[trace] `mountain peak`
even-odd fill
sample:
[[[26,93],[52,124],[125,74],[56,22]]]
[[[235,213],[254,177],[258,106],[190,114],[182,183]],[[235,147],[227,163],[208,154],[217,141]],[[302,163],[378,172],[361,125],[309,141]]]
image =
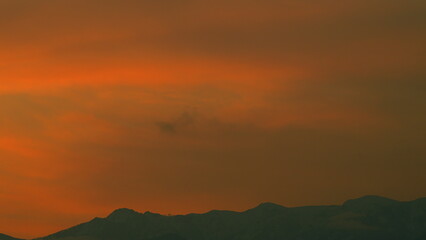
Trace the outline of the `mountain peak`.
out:
[[[264,202],[260,204],[256,207],[259,208],[284,208],[283,206],[270,202]]]
[[[109,215],[118,214],[135,214],[135,213],[139,214],[139,213],[132,209],[126,208],[120,208],[115,210]]]
[[[398,201],[384,197],[373,195],[368,195],[356,199],[352,199],[347,201],[342,205],[345,207],[359,209],[363,209],[373,207],[382,207],[392,205],[396,203],[398,203]]]
[[[125,221],[141,215],[141,214],[137,212],[134,210],[126,208],[121,208],[112,212],[107,218],[108,220],[117,221]]]
[[[264,212],[268,212],[279,211],[287,208],[284,208],[286,207],[274,203],[268,202],[263,202],[256,207],[252,209],[248,210],[249,211]]]

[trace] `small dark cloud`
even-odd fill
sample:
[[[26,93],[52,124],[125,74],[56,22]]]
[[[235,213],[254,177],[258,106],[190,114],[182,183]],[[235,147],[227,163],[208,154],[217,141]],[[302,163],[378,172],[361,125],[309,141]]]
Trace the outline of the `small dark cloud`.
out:
[[[156,122],[156,126],[158,127],[161,132],[169,134],[174,134],[181,130],[194,124],[195,122],[195,114],[187,112],[184,112],[172,121],[160,121]]]
[[[176,131],[176,127],[173,123],[169,122],[157,122],[156,124],[159,129],[163,132],[165,133],[174,134]]]

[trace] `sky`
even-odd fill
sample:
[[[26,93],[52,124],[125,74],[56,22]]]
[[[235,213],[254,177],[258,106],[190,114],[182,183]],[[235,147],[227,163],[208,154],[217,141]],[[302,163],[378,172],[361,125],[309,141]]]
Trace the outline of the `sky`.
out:
[[[402,200],[412,200],[426,196],[426,4],[423,0],[176,0],[0,0],[0,232],[18,237],[40,237],[89,220],[97,216],[103,217],[115,209],[123,207],[166,214],[202,213],[213,209],[244,210],[266,201],[288,206],[340,204],[345,200],[371,194]]]

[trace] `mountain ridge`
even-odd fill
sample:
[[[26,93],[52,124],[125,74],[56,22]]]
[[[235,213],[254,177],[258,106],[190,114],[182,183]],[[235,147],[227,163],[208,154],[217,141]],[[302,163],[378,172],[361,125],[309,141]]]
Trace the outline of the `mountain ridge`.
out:
[[[358,240],[382,239],[391,240],[426,240],[426,198],[421,198],[411,201],[399,201],[378,196],[369,196],[348,200],[341,205],[290,207],[286,207],[268,202],[264,202],[253,208],[240,212],[221,210],[213,210],[205,213],[168,216],[149,212],[140,213],[134,210],[126,208],[116,209],[104,218],[95,218],[89,221],[36,240],[205,240],[231,240],[235,239],[260,240],[279,240],[283,239],[316,240],[343,240],[347,239]],[[14,238],[4,238],[0,236],[0,240],[17,240]]]
[[[20,240],[22,239],[14,238],[5,234],[1,234],[0,232],[0,240]]]

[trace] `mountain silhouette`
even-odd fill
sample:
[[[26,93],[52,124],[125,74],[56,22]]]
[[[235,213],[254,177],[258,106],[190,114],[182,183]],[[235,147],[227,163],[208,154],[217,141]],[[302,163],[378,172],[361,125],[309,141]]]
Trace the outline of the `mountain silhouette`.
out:
[[[243,212],[223,211],[215,210],[202,214],[195,214],[167,216],[149,212],[141,213],[126,208],[115,210],[105,218],[95,218],[90,221],[42,238],[37,240],[422,240],[426,239],[426,198],[408,202],[403,202],[377,196],[367,196],[360,198],[346,201],[343,205],[329,206],[313,206],[289,208],[272,203],[263,203],[256,207]],[[10,240],[14,238],[4,238],[0,236],[0,240]]]
[[[21,239],[14,238],[4,234],[0,234],[0,240],[19,240]]]

